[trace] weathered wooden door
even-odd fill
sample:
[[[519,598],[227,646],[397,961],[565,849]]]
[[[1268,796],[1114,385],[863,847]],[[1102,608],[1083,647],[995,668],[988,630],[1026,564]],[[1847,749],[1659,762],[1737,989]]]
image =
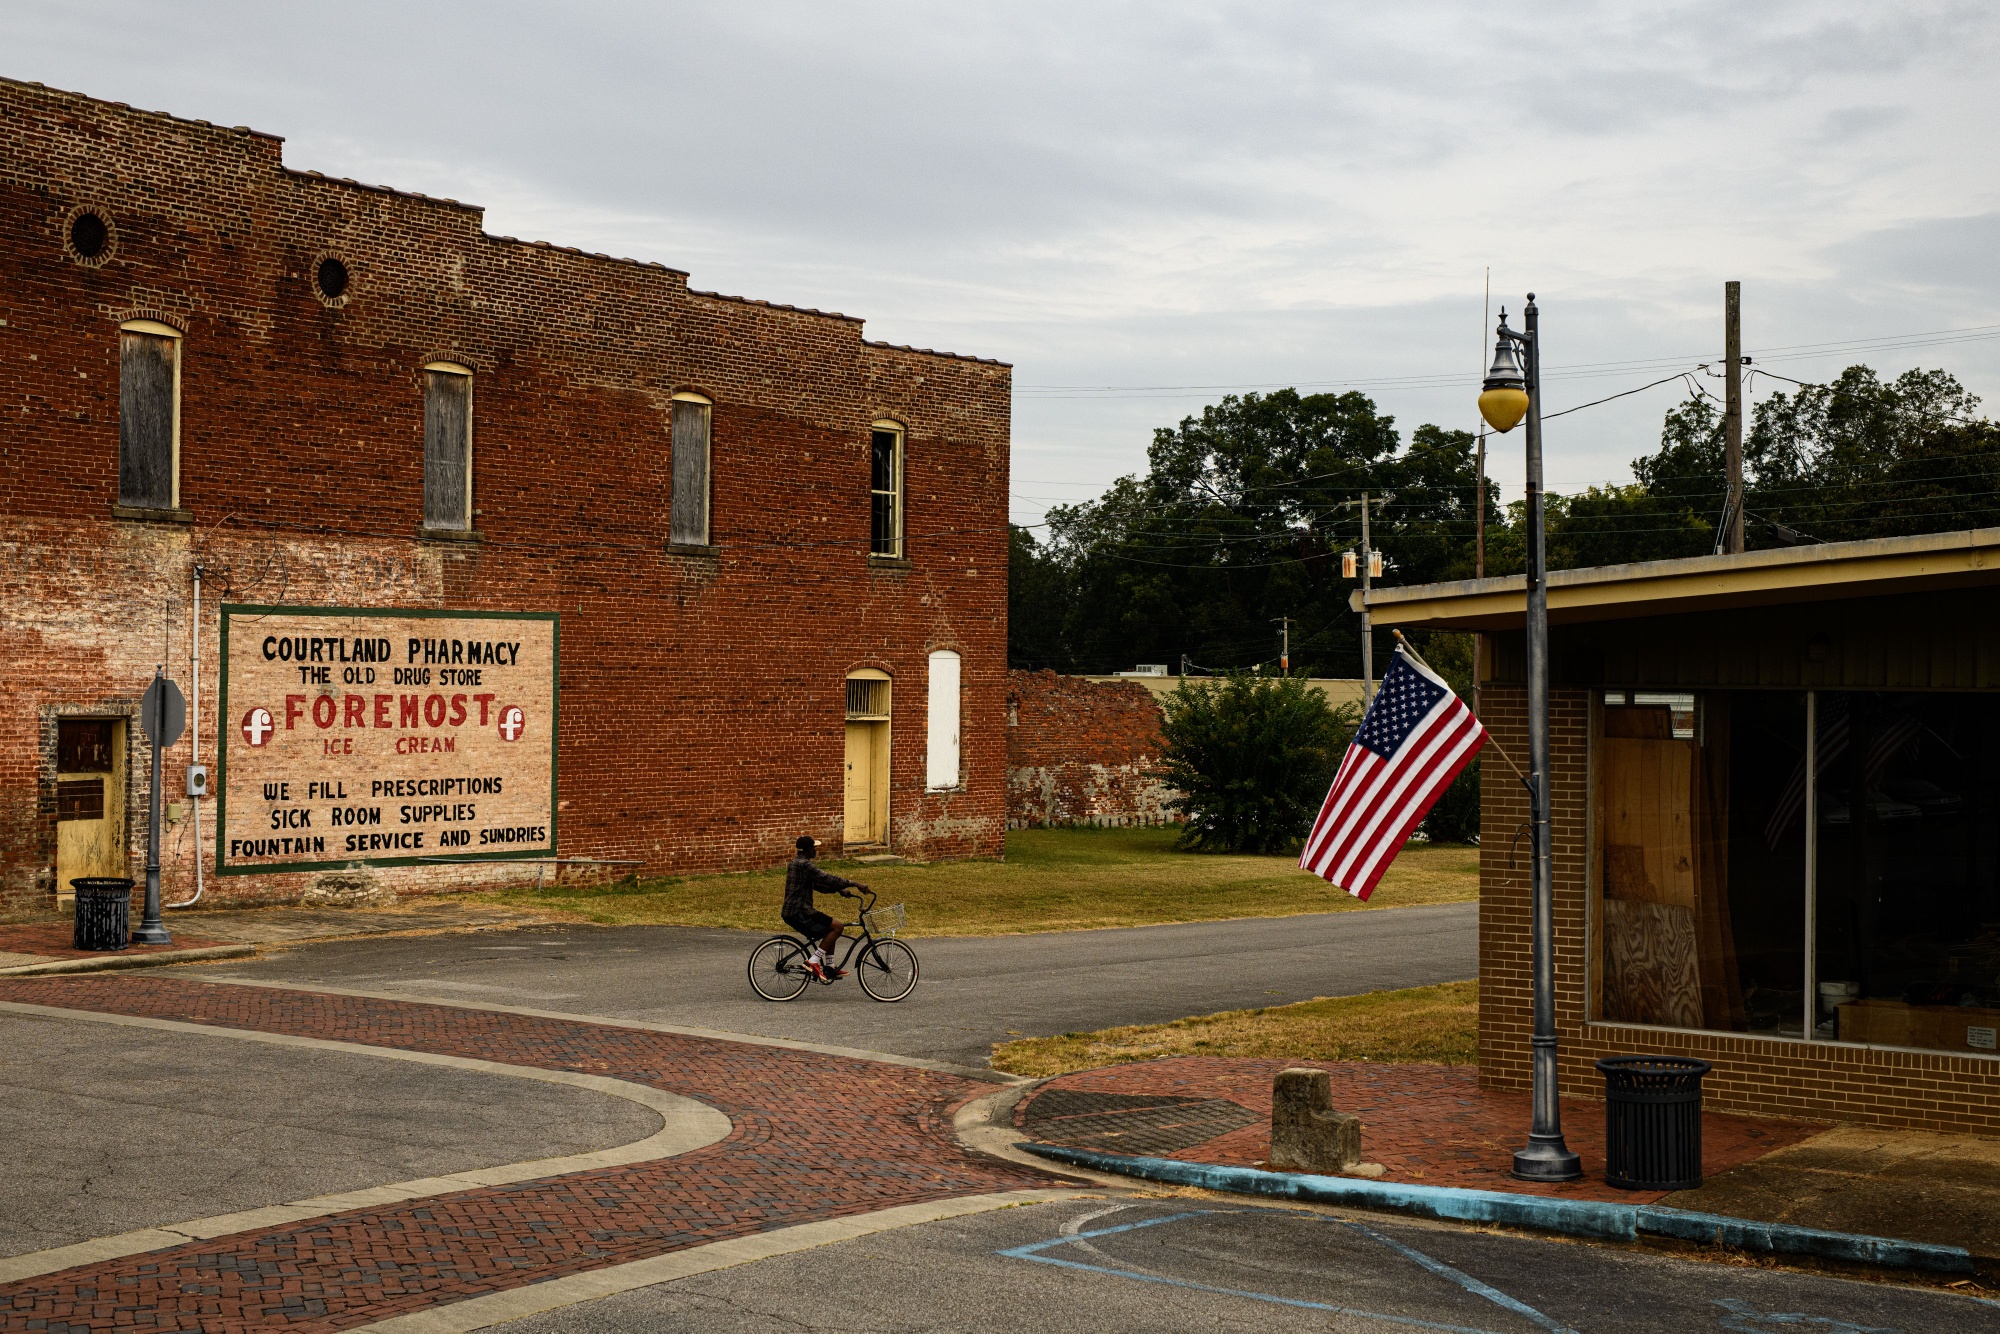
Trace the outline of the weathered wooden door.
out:
[[[124,789],[126,722],[122,719],[64,719],[58,721],[57,806],[57,893],[66,900],[73,894],[70,881],[81,876],[128,876]]]
[[[886,842],[887,808],[888,722],[850,721],[846,724],[844,840],[850,844],[873,844]]]
[[[849,843],[862,843],[870,841],[869,775],[872,770],[870,741],[872,724],[851,721],[846,724],[845,766],[844,840]]]

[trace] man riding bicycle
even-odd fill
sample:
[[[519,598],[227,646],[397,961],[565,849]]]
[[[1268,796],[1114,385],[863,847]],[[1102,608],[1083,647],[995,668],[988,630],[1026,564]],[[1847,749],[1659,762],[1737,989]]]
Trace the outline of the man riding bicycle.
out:
[[[844,879],[823,870],[814,864],[817,846],[813,837],[801,835],[795,842],[796,856],[787,866],[784,897],[781,915],[783,921],[813,942],[808,961],[808,968],[817,979],[836,978],[845,976],[845,971],[834,967],[829,957],[847,924],[836,920],[815,907],[814,895],[836,893],[846,898],[859,897],[852,891],[868,889],[866,885]]]

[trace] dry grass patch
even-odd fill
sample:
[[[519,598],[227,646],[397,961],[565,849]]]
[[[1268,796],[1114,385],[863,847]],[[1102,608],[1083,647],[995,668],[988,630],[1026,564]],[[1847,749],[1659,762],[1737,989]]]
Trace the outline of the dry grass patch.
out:
[[[1178,1056],[1446,1064],[1476,1063],[1477,981],[1471,980],[1427,987],[1312,1000],[1283,1006],[1231,1011],[1152,1025],[1139,1025],[996,1044],[991,1062],[995,1069],[1022,1076],[1043,1077],[1115,1064]]]
[[[1366,905],[1297,868],[1294,857],[1217,855],[1177,851],[1172,829],[1017,830],[1008,835],[1006,859],[872,866],[830,861],[827,869],[873,886],[884,903],[906,903],[911,936],[971,936],[1287,915],[1475,900],[1478,894],[1478,849],[1455,845],[1418,845],[1404,849]],[[764,871],[566,888],[505,891],[490,896],[498,902],[566,912],[603,924],[674,924],[778,930],[783,869]]]

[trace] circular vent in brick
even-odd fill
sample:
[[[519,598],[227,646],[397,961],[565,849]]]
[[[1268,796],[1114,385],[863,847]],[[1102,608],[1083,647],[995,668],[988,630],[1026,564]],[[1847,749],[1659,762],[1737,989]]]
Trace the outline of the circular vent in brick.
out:
[[[315,267],[314,279],[317,292],[321,299],[328,302],[339,302],[346,296],[350,282],[349,270],[341,259],[329,256],[320,259]]]
[[[90,206],[80,206],[72,210],[65,222],[63,234],[64,248],[72,259],[87,266],[97,267],[109,259],[115,247],[116,237],[113,227],[104,211]]]

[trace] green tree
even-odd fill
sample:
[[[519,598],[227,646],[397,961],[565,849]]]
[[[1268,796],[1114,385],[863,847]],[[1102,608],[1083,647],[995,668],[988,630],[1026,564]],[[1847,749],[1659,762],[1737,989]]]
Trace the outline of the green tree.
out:
[[[1886,383],[1869,367],[1857,364],[1829,384],[1803,386],[1759,403],[1744,454],[1753,476],[1746,505],[1754,540],[1766,545],[1786,539],[1776,525],[1829,541],[1956,529],[1992,522],[2000,506],[2000,449],[1994,424],[1974,416],[1980,401],[1944,371],[1911,370]]]
[[[1374,522],[1373,541],[1385,554],[1384,582],[1420,582],[1472,574],[1473,437],[1468,433],[1421,426],[1404,449],[1393,420],[1360,393],[1305,395],[1285,390],[1266,395],[1231,396],[1172,427],[1156,430],[1145,477],[1123,477],[1095,501],[1051,510],[1048,549],[1068,573],[1070,598],[1062,639],[1079,670],[1110,671],[1144,661],[1177,663],[1183,654],[1202,667],[1225,669],[1274,660],[1279,647],[1278,618],[1292,618],[1292,671],[1302,675],[1359,675],[1358,622],[1346,604],[1354,584],[1341,573],[1340,552],[1358,545],[1359,514],[1350,503],[1363,491],[1393,494]]]
[[[1200,850],[1263,853],[1283,851],[1302,842],[1328,790],[1356,721],[1352,706],[1331,707],[1323,694],[1296,678],[1272,678],[1240,673],[1209,681],[1186,681],[1163,698],[1163,749],[1160,776],[1182,794],[1169,803],[1185,814],[1181,845]]]
[[[1070,671],[1070,658],[1063,623],[1070,603],[1070,575],[1056,554],[1038,544],[1031,530],[1011,524],[1008,599],[1010,668],[1034,670],[1049,668]]]

